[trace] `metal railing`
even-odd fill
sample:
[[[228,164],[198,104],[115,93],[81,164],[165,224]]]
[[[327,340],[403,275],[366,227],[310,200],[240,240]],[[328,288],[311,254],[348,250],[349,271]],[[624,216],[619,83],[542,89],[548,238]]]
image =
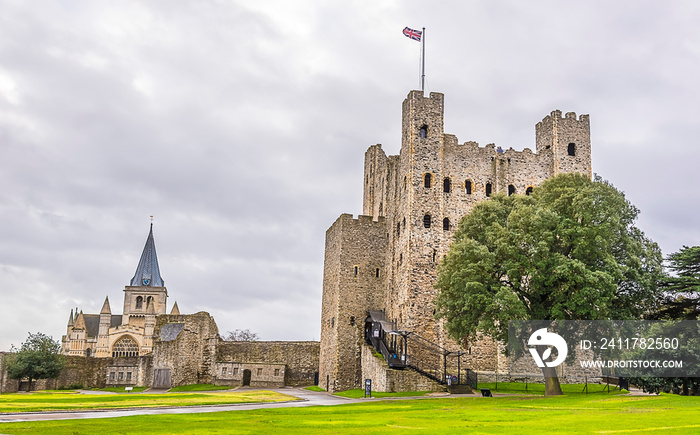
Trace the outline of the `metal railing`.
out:
[[[390,368],[410,368],[442,385],[453,385],[466,384],[473,388],[477,388],[477,374],[471,370],[461,368],[461,358],[465,353],[461,351],[451,351],[413,332],[398,330],[395,322],[387,322],[383,311],[371,311],[365,331],[365,339],[384,357]],[[412,350],[410,355],[408,349]]]

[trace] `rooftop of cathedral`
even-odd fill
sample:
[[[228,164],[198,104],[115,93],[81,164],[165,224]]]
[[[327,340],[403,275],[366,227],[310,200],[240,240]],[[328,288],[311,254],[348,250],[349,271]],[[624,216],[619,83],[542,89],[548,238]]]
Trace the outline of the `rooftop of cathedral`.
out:
[[[145,245],[136,271],[134,276],[130,282],[130,286],[164,287],[164,281],[160,274],[155,245],[153,234],[153,224],[151,223],[149,234]]]

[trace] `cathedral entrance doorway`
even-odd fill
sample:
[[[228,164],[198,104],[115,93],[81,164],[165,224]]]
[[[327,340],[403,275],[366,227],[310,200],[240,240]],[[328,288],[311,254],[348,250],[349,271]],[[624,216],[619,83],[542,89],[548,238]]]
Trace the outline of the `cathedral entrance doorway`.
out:
[[[245,369],[244,371],[243,369],[243,374],[242,385],[245,386],[250,386],[251,378],[251,370],[247,369]]]

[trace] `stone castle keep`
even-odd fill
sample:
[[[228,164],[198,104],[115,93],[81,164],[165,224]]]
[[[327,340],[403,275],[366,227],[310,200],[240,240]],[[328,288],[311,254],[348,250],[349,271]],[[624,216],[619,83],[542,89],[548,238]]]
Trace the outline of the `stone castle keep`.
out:
[[[475,141],[459,144],[456,137],[444,132],[444,96],[437,92],[425,97],[422,91],[411,91],[403,103],[401,148],[398,156],[387,156],[380,145],[371,146],[365,153],[363,187],[363,214],[356,219],[350,214],[342,214],[326,232],[323,289],[319,386],[334,391],[361,387],[364,379],[372,377],[379,390],[426,389],[440,376],[430,376],[429,366],[454,365],[454,360],[429,361],[427,348],[431,347],[443,353],[460,351],[460,367],[475,370],[498,371],[504,363],[495,343],[485,339],[475,343],[457,343],[447,338],[443,323],[436,320],[434,302],[438,263],[447,253],[459,221],[479,202],[494,194],[529,193],[544,180],[559,173],[574,172],[591,175],[591,150],[589,116],[555,111],[536,124],[535,151],[502,150],[491,144],[481,148]],[[392,370],[388,367],[406,368],[410,370]],[[382,353],[385,363],[375,352]]]

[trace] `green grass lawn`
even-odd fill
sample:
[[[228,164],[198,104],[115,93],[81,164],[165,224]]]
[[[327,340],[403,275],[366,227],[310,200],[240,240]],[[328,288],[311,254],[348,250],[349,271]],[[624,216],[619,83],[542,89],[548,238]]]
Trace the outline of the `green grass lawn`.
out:
[[[127,392],[124,387],[107,387],[105,388],[97,389],[93,389],[93,390],[109,392],[122,393],[127,393]],[[134,393],[139,393],[144,391],[149,387],[142,387],[134,386],[132,390],[129,392]]]
[[[542,383],[521,383],[499,382],[497,383],[478,383],[477,393],[481,389],[489,389],[493,392],[501,393],[520,394],[525,394],[544,395],[546,386]],[[597,384],[588,383],[587,388],[588,394],[598,393],[611,394],[620,394],[620,389],[615,389],[615,385]],[[584,390],[585,384],[561,384],[562,391],[566,394],[586,394]],[[627,393],[627,390],[623,390],[623,393]]]
[[[535,434],[588,433],[611,434],[647,433],[684,434],[700,432],[700,397],[683,397],[671,395],[638,396],[597,394],[574,394],[549,398],[526,396],[488,398],[474,397],[370,401],[358,404],[301,408],[287,408],[195,414],[123,417],[119,418],[21,423],[0,423],[0,433],[7,434],[40,433],[65,434],[86,434],[98,432],[102,435],[130,433],[155,434],[258,434],[262,433],[289,434],[327,433],[344,434],[425,434],[482,433]]]
[[[230,390],[236,387],[229,386],[218,386],[211,384],[191,384],[189,385],[185,385],[171,388],[168,392],[179,392],[202,391]]]
[[[267,402],[298,400],[294,397],[269,391],[252,390],[248,391],[198,393],[136,394],[131,393],[111,394],[81,394],[74,391],[57,391],[30,393],[17,393],[0,395],[0,413],[7,412],[21,412],[57,410],[112,409],[138,407],[162,407],[223,404]]]
[[[375,398],[398,397],[412,397],[423,396],[430,393],[429,391],[422,391],[400,392],[389,393],[385,392],[379,392],[371,391],[371,397]],[[335,393],[335,395],[343,397],[352,398],[365,398],[365,389],[353,389]]]
[[[326,390],[316,385],[311,385],[313,386],[304,387],[305,390],[313,391],[318,392],[325,392]]]

